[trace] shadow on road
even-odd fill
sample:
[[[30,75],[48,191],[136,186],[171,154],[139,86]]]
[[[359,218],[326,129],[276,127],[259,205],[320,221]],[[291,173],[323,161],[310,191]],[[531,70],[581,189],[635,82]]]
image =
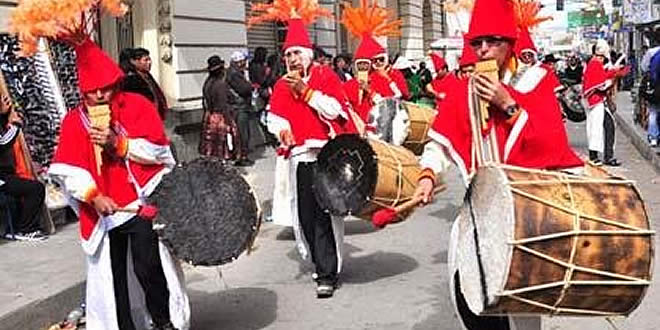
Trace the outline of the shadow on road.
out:
[[[264,288],[238,288],[213,293],[192,290],[188,292],[190,297],[192,309],[192,329],[201,330],[214,330],[218,329],[229,330],[254,330],[266,328],[276,320],[277,314],[277,296],[275,292]]]
[[[419,263],[414,258],[400,253],[396,253],[379,251],[365,256],[355,257],[351,256],[351,246],[353,251],[360,250],[346,243],[347,246],[343,269],[341,276],[341,281],[345,283],[359,284],[372,282],[410,272],[419,267]]]
[[[359,218],[355,218],[345,222],[345,235],[349,236],[354,235],[369,234],[378,231],[370,222]]]

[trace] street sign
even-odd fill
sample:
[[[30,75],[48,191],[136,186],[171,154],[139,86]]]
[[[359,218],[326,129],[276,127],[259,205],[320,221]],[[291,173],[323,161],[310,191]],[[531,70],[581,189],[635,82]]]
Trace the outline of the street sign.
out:
[[[602,12],[597,10],[593,10],[591,11],[576,11],[568,13],[568,27],[571,28],[586,26],[592,26],[608,24],[609,20],[608,15],[606,15]]]

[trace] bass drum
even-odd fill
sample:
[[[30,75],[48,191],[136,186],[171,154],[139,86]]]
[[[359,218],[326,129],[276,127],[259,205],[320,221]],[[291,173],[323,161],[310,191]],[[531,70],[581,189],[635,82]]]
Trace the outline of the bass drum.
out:
[[[376,139],[365,139],[355,135],[341,135],[326,144],[318,155],[314,189],[317,201],[322,208],[337,216],[355,215],[365,219],[370,219],[372,214],[376,211],[386,207],[394,207],[409,200],[413,197],[421,168],[417,159],[414,154],[405,148],[392,145]]]
[[[638,191],[631,181],[615,178],[595,178],[502,165],[480,167],[471,183],[459,215],[455,262],[459,270],[461,289],[470,309],[477,315],[553,315],[598,316],[628,315],[639,306],[651,282],[654,247],[654,239],[647,211]]]
[[[562,110],[568,119],[573,122],[581,122],[586,120],[586,109],[582,95],[582,84],[578,84],[569,87],[564,90],[558,98],[559,101],[562,108]]]
[[[251,187],[235,168],[224,166],[217,158],[200,158],[186,164],[179,165],[170,173],[164,176],[162,181],[148,200],[160,210],[154,221],[154,229],[164,243],[177,258],[193,265],[206,266],[222,265],[236,260],[243,251],[249,250],[258,233],[261,222],[261,214],[256,195]]]

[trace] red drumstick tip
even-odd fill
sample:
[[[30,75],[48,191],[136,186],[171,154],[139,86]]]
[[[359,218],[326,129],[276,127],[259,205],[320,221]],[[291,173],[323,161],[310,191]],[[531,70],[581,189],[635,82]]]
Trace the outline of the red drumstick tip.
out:
[[[143,205],[139,207],[137,215],[142,218],[149,221],[153,221],[156,217],[158,213],[158,209],[156,206],[150,205]]]
[[[376,212],[372,216],[372,224],[376,227],[381,229],[395,220],[397,216],[397,214],[395,210],[391,208],[385,208]]]

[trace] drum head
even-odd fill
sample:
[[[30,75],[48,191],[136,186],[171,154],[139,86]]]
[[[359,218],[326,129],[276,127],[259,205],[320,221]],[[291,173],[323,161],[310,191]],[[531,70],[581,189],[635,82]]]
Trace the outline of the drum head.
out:
[[[159,213],[155,220],[154,228],[165,245],[169,247],[176,257],[194,265],[208,266],[219,265],[233,261],[250,246],[257,233],[261,221],[256,199],[250,186],[236,169],[222,165],[218,160],[207,158],[199,158],[190,163],[178,166],[169,174],[165,176],[160,184],[149,198],[149,202],[158,207]]]
[[[358,215],[365,206],[369,199],[373,194],[376,186],[378,173],[378,165],[375,152],[367,141],[357,135],[341,135],[326,144],[318,155],[314,183],[314,189],[317,201],[322,208],[334,215],[344,216],[349,214]]]
[[[574,85],[567,88],[559,99],[562,108],[566,116],[570,121],[575,122],[581,122],[586,120],[586,115],[585,108],[583,104],[582,95],[582,89],[581,85]]]

